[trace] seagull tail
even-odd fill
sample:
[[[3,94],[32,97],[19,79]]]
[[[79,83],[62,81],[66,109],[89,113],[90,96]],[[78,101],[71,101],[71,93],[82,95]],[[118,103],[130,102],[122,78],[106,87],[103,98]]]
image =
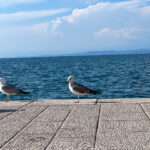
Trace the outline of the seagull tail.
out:
[[[94,90],[90,90],[90,93],[93,94],[101,94],[101,92]]]
[[[20,94],[31,94],[29,92],[21,91],[20,90]]]
[[[31,94],[28,92],[23,92],[23,94]]]

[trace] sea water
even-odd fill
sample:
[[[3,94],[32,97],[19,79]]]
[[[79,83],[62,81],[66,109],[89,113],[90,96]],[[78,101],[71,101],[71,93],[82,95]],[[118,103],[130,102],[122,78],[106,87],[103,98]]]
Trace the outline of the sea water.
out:
[[[14,58],[0,59],[0,77],[5,77],[8,83],[13,84],[22,89],[31,93],[28,95],[19,95],[11,96],[10,100],[27,100],[50,99],[67,99],[78,98],[70,92],[67,83],[67,79],[70,75],[74,76],[76,82],[80,83],[92,89],[97,90],[102,92],[102,94],[96,95],[85,95],[80,98],[131,98],[144,97],[142,98],[150,97],[150,55],[106,55],[102,56],[76,56],[54,57],[25,58]],[[6,95],[0,93],[0,100],[6,100]]]

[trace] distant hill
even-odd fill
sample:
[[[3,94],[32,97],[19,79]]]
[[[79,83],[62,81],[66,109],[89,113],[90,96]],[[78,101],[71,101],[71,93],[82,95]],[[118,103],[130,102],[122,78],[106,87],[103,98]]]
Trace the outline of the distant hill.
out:
[[[117,50],[107,50],[103,51],[105,50],[101,51],[91,51],[79,53],[62,54],[44,55],[40,55],[36,56],[37,55],[30,56],[10,57],[11,58],[25,58],[40,57],[54,57],[69,56],[84,56],[99,55],[118,55],[133,54],[150,54],[150,49],[139,49],[135,50],[121,50],[123,51],[119,50],[121,51]]]
[[[136,50],[124,50],[120,51],[116,50],[112,50],[98,51],[90,51],[81,53],[71,54],[74,56],[79,56],[94,55],[114,55],[129,54],[150,54],[150,49],[140,49]]]

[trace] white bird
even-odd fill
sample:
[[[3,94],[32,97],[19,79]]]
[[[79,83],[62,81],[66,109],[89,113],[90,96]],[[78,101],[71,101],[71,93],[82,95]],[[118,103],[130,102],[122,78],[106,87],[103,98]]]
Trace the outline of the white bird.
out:
[[[15,87],[15,86],[10,84],[6,84],[6,80],[4,78],[0,78],[0,92],[1,92],[7,95],[7,101],[9,101],[9,97],[10,95],[23,94],[29,94],[29,92],[25,92],[19,88]]]
[[[69,86],[69,88],[72,93],[78,96],[78,100],[77,103],[79,103],[79,99],[80,97],[79,98],[80,95],[93,94],[98,94],[99,93],[100,95],[100,92],[90,89],[86,87],[85,86],[75,82],[73,77],[71,76],[69,76],[67,82],[68,80]]]

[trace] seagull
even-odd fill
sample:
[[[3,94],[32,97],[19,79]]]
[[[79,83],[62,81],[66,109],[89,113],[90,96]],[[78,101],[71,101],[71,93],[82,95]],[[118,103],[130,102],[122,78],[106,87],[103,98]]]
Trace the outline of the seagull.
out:
[[[77,103],[79,103],[79,99],[80,97],[79,98],[80,95],[93,94],[98,94],[99,93],[100,95],[100,92],[90,89],[86,87],[85,86],[75,82],[73,77],[71,76],[69,76],[67,82],[68,80],[69,86],[69,88],[72,93],[78,96],[78,100]]]
[[[29,92],[26,92],[22,90],[19,88],[15,87],[15,86],[10,84],[6,84],[6,80],[4,78],[0,78],[0,92],[1,92],[7,95],[7,101],[9,101],[9,97],[10,95],[23,94],[29,94]]]

